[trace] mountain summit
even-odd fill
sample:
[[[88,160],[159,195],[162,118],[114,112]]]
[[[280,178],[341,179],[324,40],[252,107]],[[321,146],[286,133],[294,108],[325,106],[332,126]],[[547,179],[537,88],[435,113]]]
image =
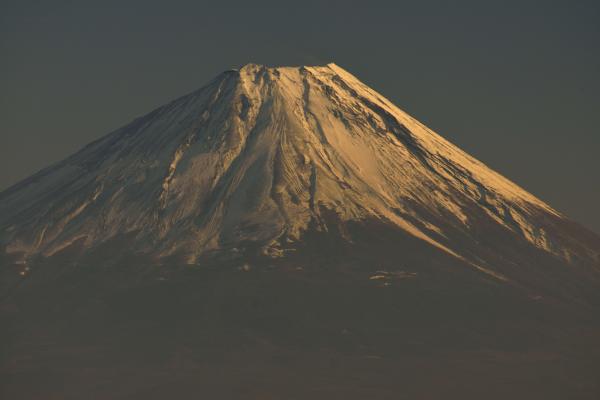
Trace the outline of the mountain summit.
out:
[[[6,252],[27,259],[38,254],[47,257],[75,244],[88,249],[126,235],[134,251],[161,258],[174,255],[193,265],[205,252],[257,247],[270,257],[283,256],[308,230],[329,231],[330,225],[373,220],[395,226],[411,236],[498,278],[505,279],[493,261],[516,243],[567,262],[598,262],[600,243],[597,237],[565,219],[560,213],[437,135],[336,64],[312,67],[268,67],[251,64],[223,73],[203,88],[159,108],[91,144],[71,156],[7,190],[0,195],[0,242]]]

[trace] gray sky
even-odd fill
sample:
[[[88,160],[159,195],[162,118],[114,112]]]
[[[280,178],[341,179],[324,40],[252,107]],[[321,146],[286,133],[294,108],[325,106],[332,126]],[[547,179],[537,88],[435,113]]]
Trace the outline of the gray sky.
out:
[[[168,101],[204,85],[218,72],[250,62],[272,65],[310,65],[336,62],[443,136],[579,222],[600,233],[600,134],[598,127],[600,104],[600,1],[560,1],[368,1],[222,1],[215,5],[196,1],[4,1],[0,1],[0,191],[45,166],[63,158],[89,142]]]

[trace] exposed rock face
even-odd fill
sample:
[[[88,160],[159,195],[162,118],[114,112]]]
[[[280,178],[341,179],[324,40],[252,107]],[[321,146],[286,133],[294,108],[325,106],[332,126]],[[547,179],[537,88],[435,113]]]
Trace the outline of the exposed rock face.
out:
[[[282,255],[281,248],[300,241],[307,229],[328,230],[323,213],[333,213],[339,221],[383,220],[499,279],[508,279],[494,263],[505,247],[518,243],[545,252],[564,261],[598,265],[599,238],[570,222],[552,208],[443,139],[338,66],[270,68],[249,64],[238,70],[223,73],[205,87],[157,109],[93,143],[67,159],[44,170],[0,194],[0,240],[7,253],[19,254],[25,259],[34,255],[50,256],[78,241],[88,249],[124,234],[130,234],[132,250],[158,257],[177,255],[192,264],[208,250],[229,250],[250,245],[261,246],[267,255]],[[523,259],[515,256],[510,262],[522,263]]]

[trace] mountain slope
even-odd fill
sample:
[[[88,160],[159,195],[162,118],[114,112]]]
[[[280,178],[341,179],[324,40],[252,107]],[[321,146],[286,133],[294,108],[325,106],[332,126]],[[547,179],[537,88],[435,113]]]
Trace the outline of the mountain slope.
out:
[[[176,254],[190,264],[207,251],[236,249],[251,244],[261,246],[265,255],[281,255],[285,247],[299,240],[307,229],[327,230],[321,214],[331,210],[341,221],[375,219],[391,222],[410,234],[501,279],[505,278],[482,252],[482,241],[486,252],[497,253],[504,251],[494,243],[495,230],[564,261],[598,265],[600,242],[598,237],[570,222],[555,210],[432,132],[338,66],[270,68],[249,64],[237,71],[226,71],[205,87],[160,108],[93,143],[73,155],[0,194],[0,242],[7,252],[26,259],[37,254],[49,256],[79,241],[87,249],[124,234],[133,235],[133,249],[159,258]]]

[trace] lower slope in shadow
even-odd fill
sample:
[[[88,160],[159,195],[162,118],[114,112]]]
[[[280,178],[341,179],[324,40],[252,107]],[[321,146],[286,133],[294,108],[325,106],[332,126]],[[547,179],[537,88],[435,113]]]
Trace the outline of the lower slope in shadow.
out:
[[[2,307],[2,397],[14,399],[160,399],[168,398],[255,399],[409,399],[468,398],[593,399],[600,393],[600,330],[596,284],[575,274],[561,276],[560,289],[554,279],[542,280],[536,270],[547,264],[552,272],[554,260],[536,254],[540,265],[521,271],[515,280],[503,282],[385,223],[374,221],[344,224],[330,223],[328,233],[311,230],[302,241],[281,249],[286,257],[268,258],[252,247],[207,255],[196,265],[183,265],[174,260],[155,261],[126,253],[126,237],[80,257],[76,245],[50,259],[40,260],[19,280],[4,279]]]

